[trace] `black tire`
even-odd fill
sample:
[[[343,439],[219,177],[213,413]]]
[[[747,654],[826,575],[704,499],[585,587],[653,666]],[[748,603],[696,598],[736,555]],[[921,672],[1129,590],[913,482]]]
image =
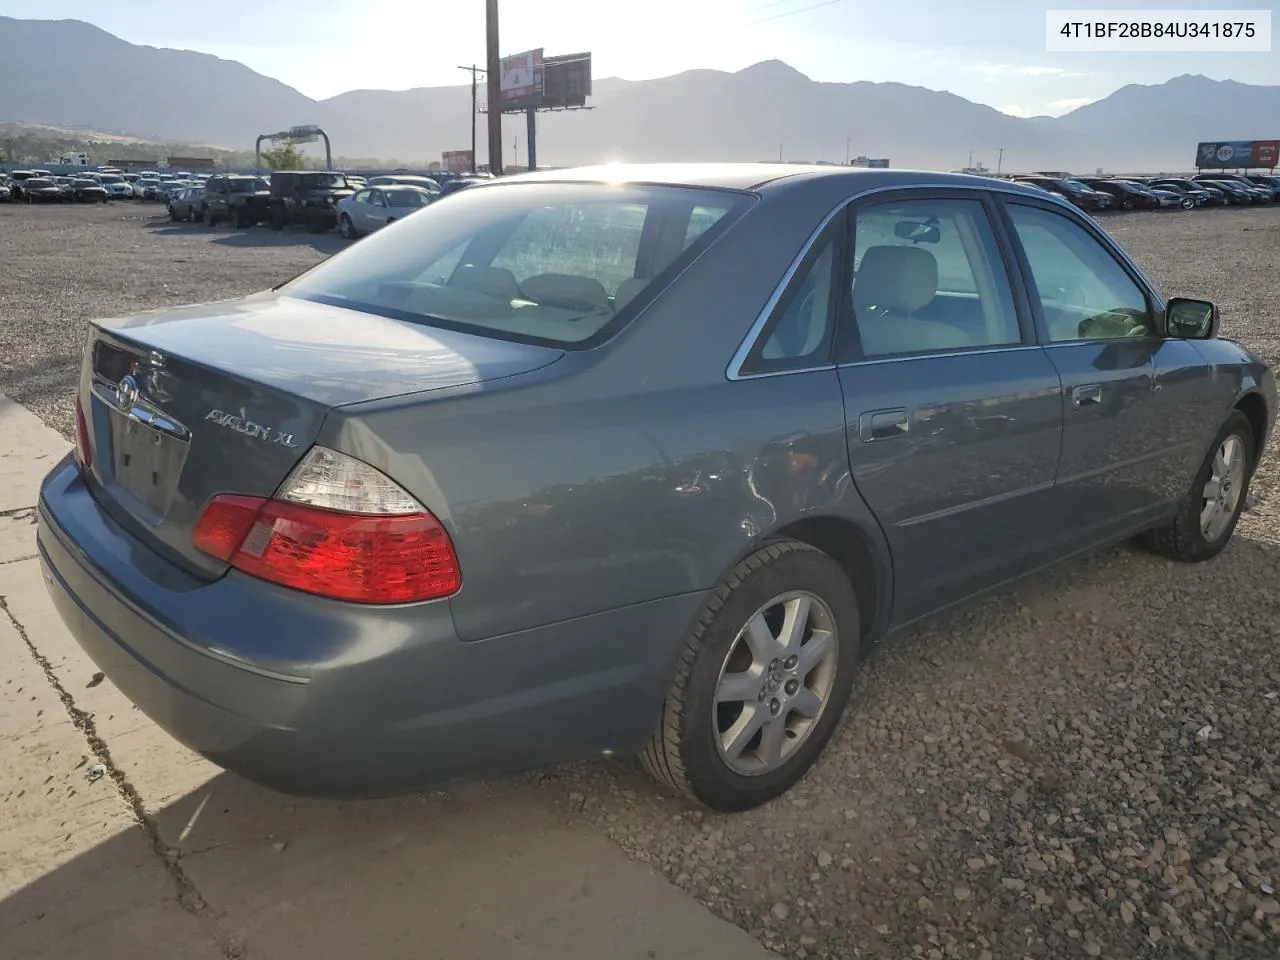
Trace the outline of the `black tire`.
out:
[[[245,229],[251,225],[251,221],[244,210],[241,208],[237,208],[234,214],[234,226],[238,229]]]
[[[1132,200],[1125,199],[1121,205],[1123,210],[1130,211],[1134,209],[1134,204]]]
[[[1142,544],[1153,552],[1173,560],[1189,563],[1203,562],[1216,556],[1229,542],[1248,497],[1249,487],[1256,464],[1255,438],[1248,419],[1238,410],[1233,410],[1215,438],[1174,519],[1165,526],[1149,532],[1142,537]],[[1205,504],[1204,489],[1212,474],[1215,457],[1226,441],[1234,435],[1243,443],[1244,471],[1230,521],[1214,539],[1208,539],[1201,525],[1201,512]]]
[[[279,231],[284,229],[286,222],[285,212],[278,206],[271,208],[270,221],[270,225],[271,229]]]
[[[662,784],[712,809],[728,812],[753,808],[782,794],[803,776],[821,752],[839,722],[849,696],[861,649],[859,612],[856,595],[843,569],[828,555],[807,544],[791,540],[770,541],[738,564],[714,591],[681,652],[656,731],[641,756],[642,765]],[[722,668],[740,632],[759,609],[773,598],[791,590],[805,590],[820,598],[831,611],[835,631],[836,669],[825,705],[802,743],[774,769],[752,776],[733,771],[717,746],[715,695]]]
[[[358,235],[349,216],[345,213],[341,215],[339,222],[339,229],[342,236],[348,240],[353,240],[357,239]]]
[[[168,211],[171,220],[177,222],[183,219],[178,213],[174,207],[170,206]]]

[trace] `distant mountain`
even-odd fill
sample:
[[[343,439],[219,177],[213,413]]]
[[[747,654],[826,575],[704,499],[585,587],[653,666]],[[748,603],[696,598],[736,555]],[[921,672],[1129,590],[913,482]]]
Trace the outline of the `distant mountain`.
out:
[[[819,83],[779,61],[767,61],[734,73],[698,69],[651,81],[596,80],[590,110],[541,114],[538,119],[539,162],[548,166],[608,160],[760,160],[843,161],[847,154],[889,158],[893,165],[953,169],[964,165],[971,151],[990,166],[1003,147],[1005,169],[1186,170],[1197,141],[1275,136],[1268,124],[1280,114],[1280,86],[1255,86],[1188,75],[1153,86],[1133,85],[1060,118],[1015,118],[954,95],[896,83]],[[0,19],[0,120],[23,120],[248,150],[258,134],[302,123],[320,123],[331,136],[335,154],[422,163],[471,144],[470,88],[459,86],[390,91],[361,90],[318,101],[232,61],[198,53],[132,45],[84,22]],[[524,162],[525,118],[504,118],[504,149],[509,163],[516,140]],[[487,139],[483,116],[477,122],[482,163]]]

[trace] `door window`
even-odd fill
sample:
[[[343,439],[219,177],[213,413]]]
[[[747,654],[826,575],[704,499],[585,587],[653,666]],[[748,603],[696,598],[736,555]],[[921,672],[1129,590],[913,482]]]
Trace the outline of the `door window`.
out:
[[[1156,336],[1157,332],[1147,295],[1122,267],[1113,255],[1083,227],[1061,214],[1020,204],[1010,204],[1008,208],[1018,238],[1026,255],[1051,342]]]
[[[367,203],[369,199],[371,192],[370,190],[361,190],[354,195],[353,200],[354,203]]]
[[[855,221],[852,305],[863,357],[874,358],[1015,344],[1022,340],[1008,276],[984,204],[979,200],[939,198],[888,202],[859,208]]]

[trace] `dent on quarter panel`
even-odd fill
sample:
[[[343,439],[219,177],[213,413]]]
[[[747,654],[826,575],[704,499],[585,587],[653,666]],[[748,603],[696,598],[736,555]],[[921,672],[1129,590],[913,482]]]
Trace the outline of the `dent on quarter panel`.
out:
[[[465,411],[451,424],[439,420],[441,449],[449,452],[430,468],[450,511],[463,573],[463,590],[450,602],[460,636],[479,639],[655,599],[710,589],[749,544],[794,519],[832,507],[850,494],[840,392],[834,371],[753,383],[718,385],[594,400],[585,404],[570,399],[520,407],[492,402],[488,413]]]

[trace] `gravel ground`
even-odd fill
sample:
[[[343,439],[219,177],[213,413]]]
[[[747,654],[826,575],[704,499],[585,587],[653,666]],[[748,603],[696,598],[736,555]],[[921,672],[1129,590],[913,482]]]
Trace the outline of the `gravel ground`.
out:
[[[656,865],[679,886],[790,958],[1249,958],[1280,954],[1280,655],[1280,511],[1276,459],[1266,458],[1232,547],[1210,564],[1190,568],[1123,547],[1045,578],[900,639],[862,672],[849,717],[814,770],[790,795],[763,809],[732,816],[705,815],[663,794],[627,761],[581,764],[520,778],[557,800],[567,819],[597,822],[633,857]],[[164,226],[149,207],[0,210],[0,387],[67,434],[71,384],[87,317],[235,295],[281,280],[342,245],[337,238]],[[1280,209],[1127,215],[1105,223],[1167,294],[1206,295],[1221,304],[1225,333],[1280,361],[1280,307],[1274,278],[1280,254]]]

